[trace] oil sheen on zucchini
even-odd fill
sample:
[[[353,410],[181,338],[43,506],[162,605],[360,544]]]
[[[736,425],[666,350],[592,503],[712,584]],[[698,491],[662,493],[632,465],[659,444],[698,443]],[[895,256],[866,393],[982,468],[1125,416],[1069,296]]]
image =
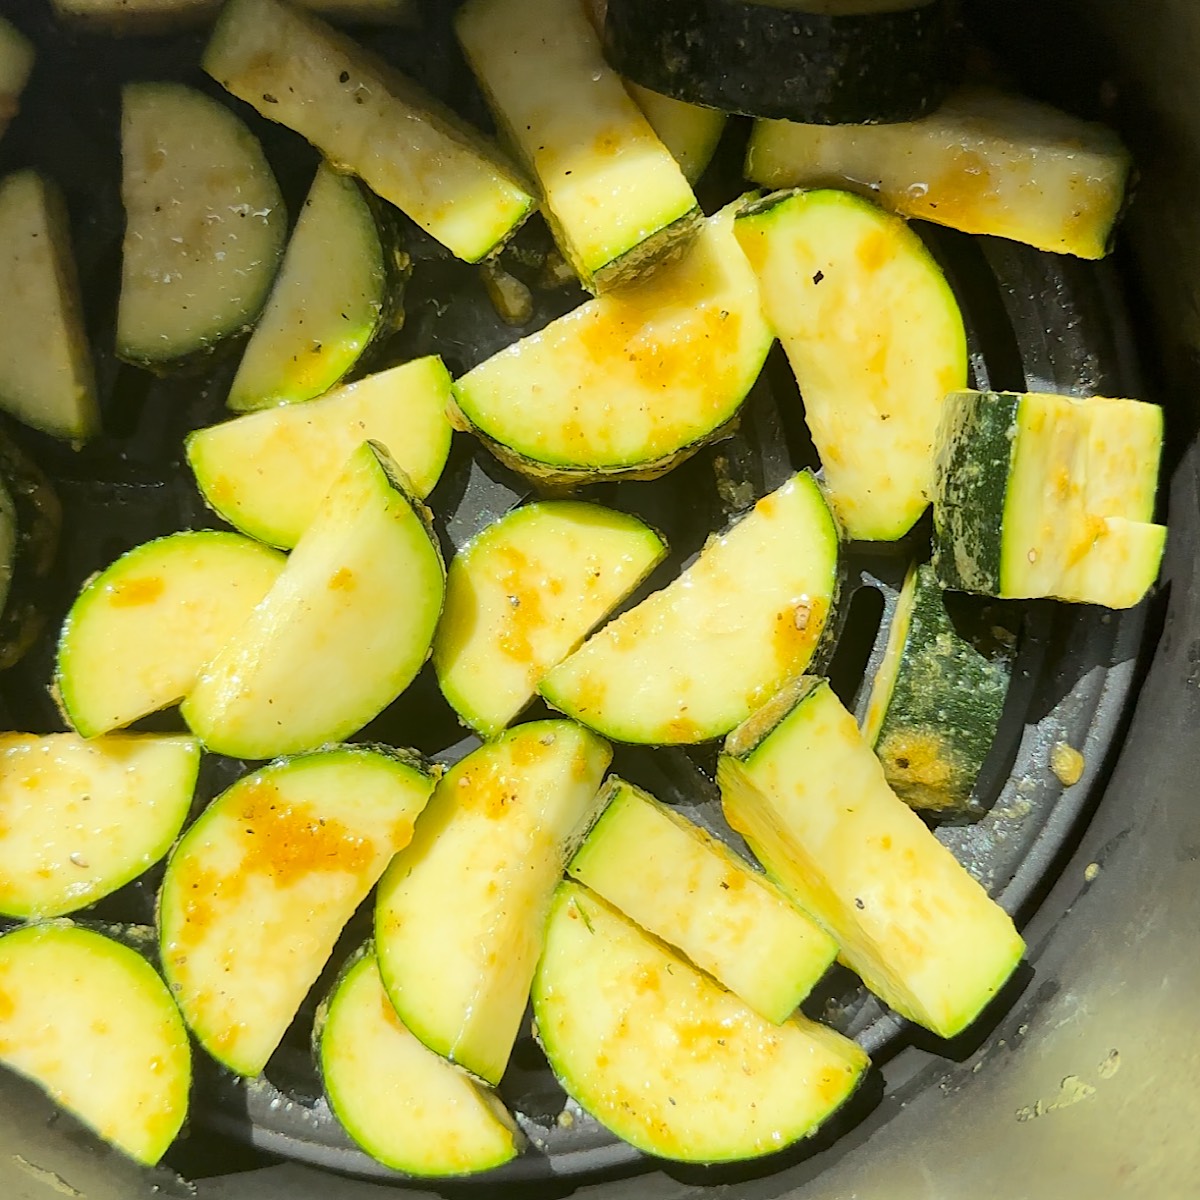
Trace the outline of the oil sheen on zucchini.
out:
[[[838,940],[841,958],[892,1009],[946,1038],[968,1027],[1006,981],[1025,948],[1010,919],[906,804],[888,788],[881,764],[826,681],[807,676],[777,696],[728,737],[717,774],[726,817],[781,886]]]
[[[8,21],[0,17],[0,137],[19,110],[20,98],[34,66],[35,51],[31,42]]]
[[[538,689],[551,705],[616,741],[640,743],[694,743],[725,735],[786,682],[806,670],[825,625],[836,589],[839,535],[820,489],[812,475],[803,471],[757,503],[752,511],[725,533],[710,540],[698,558],[677,579],[601,629],[544,678]]]
[[[773,194],[741,211],[734,230],[759,279],[764,310],[784,346],[802,394],[806,421],[821,459],[829,500],[849,539],[892,540],[904,535],[928,506],[933,482],[935,438],[944,395],[967,384],[967,340],[958,304],[942,272],[917,235],[902,220],[851,194],[835,191],[794,191]]]
[[[171,853],[159,898],[158,921],[164,971],[187,1022],[204,1049],[238,1075],[259,1075],[330,955],[339,932],[378,879],[392,856],[410,842],[415,821],[433,790],[434,776],[411,754],[364,746],[343,746],[276,762],[238,780],[210,804]]]
[[[568,1093],[612,1132],[645,1153],[672,1160],[705,1163],[757,1157],[781,1150],[813,1132],[852,1095],[869,1061],[856,1043],[798,1014],[779,1026],[767,1021],[577,882],[567,880],[557,888],[546,930],[546,945],[531,992],[538,1034],[549,1063]]]
[[[714,154],[728,120],[725,112],[680,101],[626,80],[626,87],[658,137],[678,164],[686,180],[693,186],[703,174]]]

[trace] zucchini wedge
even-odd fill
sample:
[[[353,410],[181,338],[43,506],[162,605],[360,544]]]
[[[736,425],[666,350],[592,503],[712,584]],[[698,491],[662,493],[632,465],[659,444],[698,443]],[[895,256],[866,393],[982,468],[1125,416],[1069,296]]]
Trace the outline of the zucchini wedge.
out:
[[[191,803],[201,756],[196,740],[180,736],[118,735],[87,742],[73,734],[38,735],[9,733],[0,735],[0,915],[25,919],[53,917],[81,909],[129,882],[165,855],[183,826]]]
[[[284,556],[240,535],[213,530],[172,534],[131,549],[86,584],[66,616],[58,645],[54,688],[61,710],[72,727],[88,738],[111,731],[180,701],[195,685],[203,668],[242,627],[285,568]]]
[[[460,43],[501,127],[541,186],[545,214],[562,252],[588,290],[598,293],[630,281],[652,269],[662,258],[675,255],[697,234],[703,214],[681,170],[603,56],[599,40],[579,0],[469,0],[456,14],[455,26]]]
[[[492,1085],[500,1081],[517,1036],[538,957],[550,898],[581,831],[595,810],[597,791],[611,757],[610,746],[578,726],[562,720],[525,723],[463,758],[443,776],[407,850],[396,857],[379,884],[375,918],[375,947],[384,986],[402,1022],[429,1048]]]
[[[1048,251],[1096,260],[1109,251],[1114,226],[1122,209],[1133,160],[1116,133],[1103,125],[1084,121],[1034,100],[973,86],[955,93],[938,109],[919,121],[875,126],[818,126],[779,121],[757,121],[748,147],[746,177],[768,187],[835,187],[864,193],[892,211],[971,233],[1001,236]]]
[[[191,1049],[183,1023],[166,985],[146,960],[131,948],[98,933],[62,921],[16,928],[0,937],[0,1061],[40,1085],[52,1099],[125,1154],[146,1165],[157,1163],[179,1132],[187,1113],[191,1075]]]
[[[59,19],[84,31],[119,36],[153,35],[171,33],[204,25],[211,21],[221,9],[223,0],[50,0]],[[297,7],[310,9],[330,19],[356,23],[387,24],[406,24],[412,21],[414,14],[413,0],[291,0]]]
[[[178,83],[126,83],[122,95],[122,196],[126,217],[116,335],[117,356],[138,366],[161,367],[211,349],[223,339],[247,329],[259,315],[279,265],[286,235],[287,218],[279,188],[258,142],[238,117],[208,96]]]
[[[608,624],[544,677],[538,689],[552,706],[616,741],[661,744],[695,743],[724,735],[785,683],[805,671],[823,631],[835,595],[839,550],[837,529],[817,482],[803,471],[757,503],[751,513],[707,545],[697,560],[669,585]]]
[[[1024,945],[1011,920],[914,813],[888,787],[881,764],[826,681],[807,676],[778,695],[729,736],[717,766],[725,816],[780,885],[838,940],[842,960],[859,974],[865,984],[898,1013],[949,1039],[969,1026],[1006,981],[1022,957]]]
[[[476,262],[499,250],[537,206],[532,188],[493,146],[410,80],[316,18],[277,0],[228,0],[204,56],[202,67],[223,86],[269,119],[290,127],[318,148],[334,167],[359,176],[374,192],[397,207],[462,260]]]
[[[84,326],[78,280],[65,205],[57,187],[33,170],[15,172],[0,182],[0,407],[21,422],[53,435],[75,441],[87,440],[99,431],[99,414],[91,352]]]
[[[442,692],[464,722],[488,739],[505,728],[533,698],[543,674],[577,648],[585,636],[644,580],[668,552],[661,537],[637,518],[593,504],[567,501],[548,501],[521,506],[493,523],[456,554],[448,570],[445,610],[434,642],[433,660]]]
[[[675,160],[688,183],[694,186],[712,160],[728,120],[728,113],[687,103],[626,80],[626,88],[645,116],[657,136]]]
[[[32,43],[8,21],[0,17],[0,138],[19,109],[20,99],[33,69],[36,53]]]
[[[314,1043],[331,1108],[346,1131],[368,1153],[389,1168],[418,1176],[453,1176],[471,1174],[501,1166],[515,1157],[524,1141],[515,1122],[495,1095],[426,1047],[399,1020],[384,990],[373,948],[368,944],[347,964],[328,998],[318,1011],[314,1029]]]
[[[317,399],[251,414],[188,434],[186,441],[187,459],[207,505],[246,534],[272,545],[290,549],[297,543],[347,459],[364,439],[384,444],[412,485],[413,495],[422,500],[435,486],[449,454],[452,432],[446,412],[451,394],[451,379],[439,357],[427,356],[342,386]]]
[[[764,309],[787,353],[802,394],[806,421],[820,457],[829,500],[848,538],[855,540],[893,540],[904,535],[927,508],[933,484],[935,439],[944,395],[967,385],[967,340],[958,304],[942,272],[917,235],[903,221],[856,196],[838,191],[791,191],[773,194],[745,208],[735,222],[736,237],[759,278]]]
[[[767,1020],[779,1025],[791,1015],[836,958],[837,944],[773,884],[706,831],[640,789],[612,775],[601,792],[602,813],[567,867],[567,873],[652,935],[674,947]]]
[[[667,264],[641,283],[596,298],[496,354],[455,381],[456,423],[477,433],[501,460],[541,483],[574,485],[616,475],[646,479],[658,477],[719,436],[734,418],[761,369],[773,337],[761,310],[756,280],[733,234],[734,204],[707,220],[696,242],[679,261]]]
[[[435,776],[412,754],[364,746],[343,746],[276,762],[240,779],[212,802],[171,853],[159,897],[158,922],[164,972],[191,1031],[215,1059],[240,1075],[260,1074],[329,957],[340,930],[372,888],[393,855],[409,843],[416,819],[433,791]]]
[[[180,708],[185,720],[210,751],[253,760],[308,750],[353,734],[392,702],[412,681],[428,656],[444,595],[445,568],[425,508],[412,496],[397,467],[380,445],[367,441],[352,454],[296,546],[282,573],[243,626],[207,666]]]
[[[780,1025],[771,1024],[575,881],[564,881],[556,891],[546,931],[546,944],[533,986],[533,1007],[540,1040],[551,1066],[568,1093],[612,1132],[645,1153],[678,1161],[706,1163],[752,1158],[778,1151],[811,1134],[852,1095],[868,1065],[867,1055],[854,1042],[799,1015]]]
[[[1157,577],[1166,537],[1165,527],[1153,523],[1163,432],[1162,409],[1136,400],[1096,397],[1084,400],[1041,394],[984,393],[963,391],[947,398],[938,436],[937,478],[934,499],[934,567],[942,586],[1005,598],[1043,597],[1124,609],[1140,602]]]

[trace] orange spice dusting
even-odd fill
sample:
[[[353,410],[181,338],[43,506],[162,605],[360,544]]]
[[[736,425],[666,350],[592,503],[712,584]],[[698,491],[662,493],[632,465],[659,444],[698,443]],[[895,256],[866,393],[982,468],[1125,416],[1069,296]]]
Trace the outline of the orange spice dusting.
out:
[[[110,604],[114,607],[132,607],[150,604],[161,596],[165,589],[165,585],[161,576],[145,576],[113,584],[109,586]]]

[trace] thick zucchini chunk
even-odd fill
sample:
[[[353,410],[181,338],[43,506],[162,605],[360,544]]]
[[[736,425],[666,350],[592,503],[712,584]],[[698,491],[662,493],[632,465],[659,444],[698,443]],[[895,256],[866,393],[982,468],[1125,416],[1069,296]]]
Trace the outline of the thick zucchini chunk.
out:
[[[164,856],[181,829],[190,807],[200,759],[196,740],[179,736],[118,735],[87,742],[73,734],[37,735],[9,733],[0,735],[0,915],[36,919],[73,912],[120,888]]]
[[[50,1097],[110,1143],[141,1163],[156,1164],[176,1136],[186,1116],[191,1078],[191,1053],[186,1031],[168,989],[152,967],[135,950],[100,934],[63,921],[22,927],[0,936],[0,1061],[39,1084]]]
[[[365,438],[385,445],[411,484],[414,495],[423,500],[437,482],[449,454],[452,432],[446,413],[452,380],[438,356],[427,356],[344,385],[315,400],[250,414],[191,433],[186,440],[186,454],[200,491],[211,508],[248,535],[275,546],[293,548],[312,519],[326,493],[350,455]]]
[[[773,1153],[814,1132],[855,1090],[869,1062],[856,1043],[799,1015],[779,1025],[770,1023],[576,882],[566,881],[556,890],[532,996],[539,1037],[551,1066],[570,1095],[610,1130],[642,1151],[667,1159],[706,1163],[749,1158]]]
[[[934,566],[942,586],[1005,598],[1047,597],[1124,609],[1139,602],[1156,579],[1165,541],[1166,528],[1152,523],[1163,432],[1161,408],[1135,400],[1097,397],[1085,400],[1041,394],[963,392],[948,396],[939,430],[937,476],[934,497]]]
[[[718,436],[733,419],[758,375],[773,338],[761,310],[756,280],[733,234],[734,206],[708,219],[698,239],[680,261],[665,265],[641,283],[594,299],[488,359],[454,383],[458,422],[479,434],[502,461],[543,482],[572,484],[618,474],[636,478],[656,478]]]
[[[1024,98],[974,86],[956,93],[931,115],[914,122],[873,126],[821,126],[762,120],[755,125],[747,155],[746,177],[768,187],[836,187],[865,193],[893,211],[971,233],[1003,236],[1045,250],[1094,259],[1107,254],[1131,169],[1131,158],[1115,131]]]
[[[280,0],[228,0],[201,64],[214,79],[268,118],[290,127],[318,148],[334,167],[357,175],[377,194],[395,205],[458,257],[473,263],[498,250],[537,206],[531,187],[494,147],[410,80],[316,18],[296,11]]]
[[[503,130],[540,183],[545,213],[562,251],[587,289],[599,292],[628,281],[649,270],[665,256],[678,252],[698,231],[702,215],[687,180],[617,76],[605,62],[599,40],[579,0],[468,0],[455,17],[459,40]]]
[[[873,679],[862,731],[880,759],[889,786],[912,807],[942,811],[968,810],[974,785],[995,738],[1011,677],[1011,658],[1004,646],[984,651],[978,619],[974,631],[967,626],[971,615],[951,608],[931,566],[924,564],[910,568],[894,612],[883,659]]]
[[[271,764],[239,780],[212,802],[179,843],[170,857],[159,898],[159,933],[164,971],[189,1027],[210,1055],[240,1075],[255,1076],[262,1070],[329,957],[340,930],[372,888],[393,855],[410,842],[415,821],[433,790],[434,776],[411,754],[363,746],[341,746]]]
[[[95,737],[180,701],[195,685],[203,668],[235,635],[278,578],[286,563],[284,556],[237,534],[214,531],[179,532],[133,548],[87,583],[67,614],[59,640],[55,680],[56,697],[67,721],[84,737]]]
[[[60,437],[81,441],[98,433],[99,417],[91,353],[85,332],[77,276],[65,206],[57,187],[32,170],[23,170],[0,181],[0,408],[26,424]]]
[[[778,192],[744,209],[734,225],[739,242],[758,275],[764,309],[785,348],[803,396],[805,418],[821,459],[830,503],[850,539],[891,540],[906,534],[928,505],[933,481],[935,438],[944,395],[967,384],[967,348],[962,316],[946,279],[918,236],[901,220],[848,193],[833,191]]]
[[[728,114],[718,110],[687,103],[627,81],[626,87],[658,137],[678,164],[686,180],[694,185],[705,171],[715,152],[728,120]]]
[[[898,1013],[947,1038],[968,1027],[1013,972],[1025,948],[1010,919],[923,823],[888,787],[881,764],[826,681],[806,676],[767,704],[729,736],[717,768],[726,818],[745,838],[770,875],[839,942],[841,959],[861,976],[865,984]]]
[[[652,935],[673,946],[766,1019],[777,1024],[786,1021],[835,959],[838,947],[831,937],[796,907],[774,885],[706,831],[635,786],[612,775],[602,791],[603,812],[568,866],[568,873]]]
[[[954,80],[953,5],[946,0],[835,0],[831,3],[790,0],[608,0],[604,47],[612,64],[631,80],[679,99],[729,112],[832,124],[910,120],[930,111],[943,99]]]
[[[586,635],[643,581],[668,551],[661,537],[637,518],[593,504],[565,501],[546,501],[517,508],[481,532],[453,558],[448,571],[445,610],[434,642],[433,659],[442,691],[463,720],[485,738],[499,734],[531,700],[544,673],[576,649]]]
[[[694,743],[725,735],[784,684],[806,670],[823,631],[836,589],[839,535],[821,490],[810,473],[802,472],[756,504],[754,510],[724,534],[711,540],[697,559],[677,579],[601,629],[543,679],[538,689],[551,705],[614,740],[638,743]]]
[[[464,1175],[495,1168],[515,1157],[524,1141],[513,1119],[495,1095],[422,1044],[399,1020],[383,987],[373,949],[369,944],[350,961],[316,1017],[314,1039],[329,1104],[345,1129],[364,1150],[389,1168],[420,1176]]]
[[[4,133],[12,119],[19,110],[20,98],[32,71],[35,59],[35,51],[31,42],[6,20],[0,17],[0,137]]]
[[[222,0],[51,0],[58,18],[87,31],[118,36],[163,34],[196,27],[211,21],[221,9]],[[331,19],[359,23],[408,23],[413,17],[413,0],[291,0],[297,7],[311,9]]]
[[[412,496],[393,461],[379,444],[366,442],[352,454],[296,546],[279,578],[237,633],[207,665],[180,709],[191,728],[211,751],[254,760],[308,750],[353,734],[380,712],[407,687],[427,659],[443,601],[445,569],[425,508]]]
[[[612,754],[607,744],[569,721],[542,721],[521,725],[465,757],[444,775],[408,849],[391,863],[378,888],[374,943],[385,988],[401,1020],[426,1046],[491,1084],[499,1083],[516,1039],[541,947],[549,900],[582,830],[595,808],[597,791]]]

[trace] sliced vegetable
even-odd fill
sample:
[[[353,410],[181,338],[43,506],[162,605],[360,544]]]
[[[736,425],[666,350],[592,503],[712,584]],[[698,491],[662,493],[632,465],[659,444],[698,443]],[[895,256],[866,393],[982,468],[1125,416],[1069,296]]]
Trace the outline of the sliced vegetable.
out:
[[[892,540],[905,534],[928,506],[933,481],[934,445],[944,395],[967,384],[967,348],[962,316],[946,279],[918,236],[903,221],[848,193],[833,191],[775,193],[741,211],[734,227],[739,243],[758,275],[764,309],[785,347],[803,397],[805,418],[820,456],[831,505],[850,539]]]
[[[1039,102],[974,86],[956,93],[928,117],[914,122],[873,126],[818,126],[766,120],[755,124],[747,156],[746,177],[770,187],[837,187],[866,193],[893,211],[971,233],[1003,236],[1043,249],[1093,259],[1106,255],[1124,198],[1132,160],[1117,134],[1107,127],[1083,121]]]
[[[626,82],[626,87],[658,137],[678,164],[686,180],[693,186],[703,174],[715,152],[728,119],[725,112],[680,101],[634,83]]]
[[[543,721],[524,724],[468,755],[444,775],[408,849],[396,858],[380,883],[376,903],[375,942],[382,980],[401,1020],[427,1046],[491,1084],[499,1082],[517,1036],[539,954],[550,897],[596,803],[596,793],[612,753],[607,744],[569,721]]]
[[[668,1159],[703,1163],[755,1157],[778,1151],[813,1132],[852,1095],[868,1064],[867,1055],[848,1038],[798,1015],[781,1025],[771,1024],[577,883],[566,881],[556,891],[546,933],[546,944],[533,987],[533,1005],[540,1039],[552,1068],[570,1095],[615,1134],[644,1152]]]
[[[820,489],[810,473],[802,472],[756,504],[751,513],[705,547],[698,559],[670,584],[601,629],[543,679],[538,688],[551,705],[615,740],[640,743],[695,743],[725,734],[788,680],[804,672],[820,639],[835,593],[838,556],[838,532]]]
[[[593,504],[551,500],[517,508],[484,530],[455,556],[448,571],[446,605],[434,644],[433,659],[443,693],[465,722],[485,737],[495,737],[530,702],[544,673],[572,652],[589,632],[641,583],[668,551],[661,537],[637,518]]]
[[[706,831],[636,787],[612,775],[601,792],[604,811],[569,864],[568,873],[645,930],[673,946],[766,1019],[777,1024],[786,1021],[836,958],[837,947],[832,938],[789,902],[774,885]]]
[[[31,74],[35,59],[35,51],[33,45],[25,36],[6,20],[0,17],[0,137],[4,133],[12,119],[19,112],[20,98]]]
[[[1010,976],[1025,948],[1010,919],[922,822],[888,787],[881,765],[826,681],[807,676],[765,705],[727,739],[717,773],[727,820],[743,835],[770,875],[837,939],[843,960],[892,1008],[943,1037],[952,1037],[970,1025]]]
[[[1165,527],[1152,523],[1162,440],[1162,411],[1158,406],[1127,399],[1092,398],[1085,400],[1041,394],[963,392],[948,396],[938,436],[938,460],[934,504],[934,566],[942,586],[1003,597],[1050,597],[1123,609],[1139,603],[1157,576],[1165,541]]]
[[[161,34],[203,25],[216,16],[222,5],[222,0],[51,0],[58,17],[87,30],[119,36]],[[291,0],[297,7],[311,9],[331,19],[359,23],[408,23],[414,15],[412,0]]]
[[[188,1024],[208,1053],[233,1071],[251,1077],[261,1072],[331,953],[339,932],[380,876],[392,856],[410,842],[415,821],[433,790],[435,776],[411,754],[364,746],[343,746],[271,764],[241,779],[214,800],[179,843],[169,860],[159,899],[159,930],[164,971]]]

